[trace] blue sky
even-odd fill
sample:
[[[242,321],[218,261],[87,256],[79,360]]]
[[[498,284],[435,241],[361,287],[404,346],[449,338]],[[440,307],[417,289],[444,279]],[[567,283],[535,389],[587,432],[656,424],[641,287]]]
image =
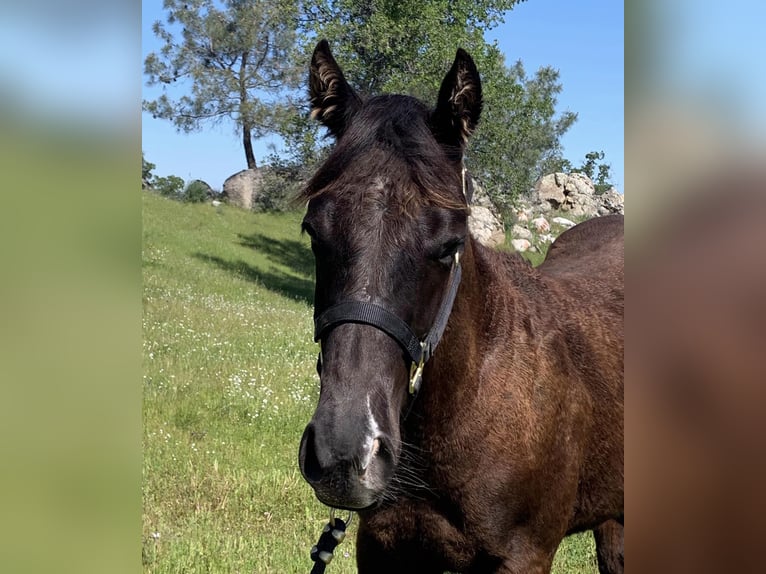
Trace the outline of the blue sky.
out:
[[[565,156],[576,164],[581,162],[586,152],[603,149],[612,168],[613,181],[620,190],[624,190],[624,141],[623,3],[615,0],[529,0],[518,5],[506,16],[505,23],[486,33],[489,40],[497,40],[509,65],[521,58],[529,75],[541,66],[550,65],[559,70],[563,89],[558,102],[558,111],[570,110],[578,113],[578,120],[562,140]],[[214,126],[193,134],[179,134],[169,121],[152,119],[150,115],[142,113],[142,147],[148,160],[156,165],[156,175],[177,175],[187,180],[200,178],[219,190],[228,176],[246,167],[240,139],[231,125]],[[155,20],[164,19],[161,0],[144,0],[142,4],[142,57],[153,51],[157,51],[161,45],[151,32],[151,25]],[[277,140],[268,138],[254,143],[256,159],[265,155],[267,143]],[[161,92],[156,88],[148,88],[143,84],[143,98],[154,98]]]
[[[120,126],[120,131],[134,129],[138,87],[136,83],[136,61],[138,47],[135,38],[139,12],[128,3],[102,2],[91,0],[79,0],[75,2],[55,2],[44,0],[27,0],[23,2],[4,3],[0,23],[0,109],[11,102],[17,114],[21,108],[29,115],[48,121],[80,125],[84,123],[96,126]]]
[[[763,140],[766,126],[766,75],[762,73],[764,52],[764,22],[766,18],[766,3],[752,0],[732,0],[725,2],[710,0],[677,0],[670,2],[655,0],[652,4],[655,36],[643,41],[654,50],[648,50],[654,75],[652,79],[663,96],[692,105],[702,104],[710,114],[750,136]]]

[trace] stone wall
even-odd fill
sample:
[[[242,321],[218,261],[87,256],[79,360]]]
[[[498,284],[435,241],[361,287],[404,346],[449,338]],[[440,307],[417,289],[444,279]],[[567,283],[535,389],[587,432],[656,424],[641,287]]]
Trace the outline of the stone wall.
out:
[[[615,213],[624,214],[624,197],[614,187],[601,194],[596,193],[594,184],[587,175],[579,173],[554,173],[542,177],[530,192],[519,200],[514,214],[516,222],[511,229],[511,243],[516,251],[542,251],[545,244],[550,244],[561,233],[577,223],[572,219],[583,220]]]

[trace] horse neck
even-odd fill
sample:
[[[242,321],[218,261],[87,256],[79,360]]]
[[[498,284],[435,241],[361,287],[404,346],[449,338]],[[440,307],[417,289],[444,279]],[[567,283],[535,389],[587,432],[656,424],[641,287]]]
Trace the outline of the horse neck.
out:
[[[462,279],[446,330],[432,358],[426,366],[419,400],[422,419],[448,417],[475,393],[475,388],[486,336],[482,325],[486,302],[497,282],[492,269],[477,268],[477,259],[485,249],[469,236],[461,261],[462,269]]]

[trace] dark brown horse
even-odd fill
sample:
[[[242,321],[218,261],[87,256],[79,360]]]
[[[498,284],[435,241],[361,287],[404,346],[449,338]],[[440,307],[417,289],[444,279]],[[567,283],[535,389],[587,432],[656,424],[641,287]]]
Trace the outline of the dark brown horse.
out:
[[[465,143],[477,125],[481,108],[481,81],[471,57],[460,49],[442,85],[434,111],[410,96],[386,95],[363,100],[350,88],[324,40],[315,49],[310,70],[311,113],[337,138],[334,150],[304,191],[309,204],[302,228],[311,236],[316,263],[315,319],[320,355],[321,392],[317,409],[300,442],[300,469],[322,503],[359,512],[357,567],[361,573],[427,574],[445,572],[547,573],[563,536],[594,528],[601,572],[623,571],[623,217],[606,217],[584,222],[559,236],[543,264],[534,269],[517,255],[497,253],[478,244],[468,232],[462,161]]]

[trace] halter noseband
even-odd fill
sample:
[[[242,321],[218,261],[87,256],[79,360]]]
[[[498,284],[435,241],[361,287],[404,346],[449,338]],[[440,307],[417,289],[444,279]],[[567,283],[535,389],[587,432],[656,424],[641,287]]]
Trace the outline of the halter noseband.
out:
[[[335,326],[346,323],[358,323],[370,325],[384,332],[398,342],[408,355],[411,360],[409,391],[411,395],[417,394],[421,383],[424,365],[430,359],[444,332],[455,300],[462,273],[459,260],[459,253],[455,253],[450,273],[449,285],[431,328],[421,341],[415,334],[409,325],[395,314],[381,306],[372,303],[360,301],[347,301],[336,304],[328,308],[315,318],[314,340],[320,342],[319,366],[322,360],[321,341],[323,334]]]

